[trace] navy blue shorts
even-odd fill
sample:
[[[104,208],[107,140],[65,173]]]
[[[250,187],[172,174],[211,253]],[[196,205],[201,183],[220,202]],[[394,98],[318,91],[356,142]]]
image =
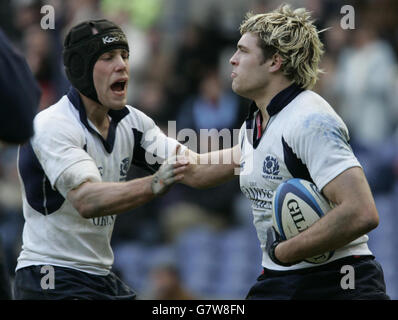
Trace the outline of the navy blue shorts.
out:
[[[309,300],[352,300],[356,299],[377,300],[386,300],[390,299],[386,293],[386,289],[383,271],[379,263],[375,260],[373,256],[349,256],[318,267],[313,267],[305,269],[288,271],[275,271],[264,268],[263,274],[258,277],[256,284],[252,287],[247,295],[246,299],[251,300],[261,299],[268,300],[298,300],[302,299]],[[354,276],[353,286],[342,285],[342,279],[347,273],[341,272],[344,265],[352,266],[354,271]]]
[[[68,268],[53,266],[45,266],[39,265],[37,266],[31,266],[19,269],[16,273],[14,287],[14,299],[19,300],[64,300],[68,299],[89,300],[135,300],[136,294],[112,272],[106,276],[95,275]],[[53,279],[53,283],[49,279],[50,272],[45,272],[48,267],[54,268]]]

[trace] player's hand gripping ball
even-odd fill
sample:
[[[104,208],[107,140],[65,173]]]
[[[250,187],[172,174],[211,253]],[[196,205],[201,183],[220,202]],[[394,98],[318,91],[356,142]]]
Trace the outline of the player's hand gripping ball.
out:
[[[301,179],[295,178],[286,181],[279,185],[274,194],[272,202],[273,214],[273,226],[283,241],[295,236],[309,227],[327,213],[332,207],[328,200],[321,194],[316,185],[308,181]],[[334,250],[323,254],[306,259],[305,261],[314,264],[322,263],[327,261],[333,256]]]

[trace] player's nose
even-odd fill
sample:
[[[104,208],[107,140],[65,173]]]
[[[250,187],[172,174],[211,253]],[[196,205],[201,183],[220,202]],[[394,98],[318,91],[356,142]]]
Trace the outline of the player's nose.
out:
[[[127,60],[122,57],[124,56],[118,55],[116,59],[116,71],[121,71],[119,70],[127,69],[128,60],[127,62]]]
[[[234,66],[238,64],[238,59],[237,61],[236,52],[230,59],[230,61],[229,59],[230,64]]]

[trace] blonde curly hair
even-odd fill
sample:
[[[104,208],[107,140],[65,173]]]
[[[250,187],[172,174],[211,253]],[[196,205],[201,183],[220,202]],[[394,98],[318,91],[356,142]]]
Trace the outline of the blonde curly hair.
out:
[[[305,89],[310,89],[314,87],[319,75],[323,71],[318,67],[323,51],[323,45],[318,36],[318,32],[311,18],[310,13],[303,8],[293,10],[289,5],[283,5],[269,13],[253,15],[250,11],[246,16],[240,27],[240,31],[241,35],[248,32],[257,34],[259,38],[259,45],[263,52],[265,60],[272,57],[277,52],[283,60],[281,69],[286,77]]]

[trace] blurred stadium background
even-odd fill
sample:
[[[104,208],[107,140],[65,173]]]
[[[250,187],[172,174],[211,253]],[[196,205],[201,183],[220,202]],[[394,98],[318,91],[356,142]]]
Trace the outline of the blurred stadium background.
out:
[[[205,129],[239,128],[247,111],[248,102],[231,93],[229,60],[239,38],[238,26],[248,10],[257,13],[276,8],[282,1],[238,0],[67,0],[0,0],[0,26],[26,58],[43,91],[40,109],[44,109],[59,99],[69,87],[64,73],[61,59],[63,38],[71,26],[85,19],[106,17],[120,24],[129,38],[131,75],[129,90],[129,104],[147,113],[167,132],[167,122],[177,120],[177,130],[182,128]],[[248,201],[243,197],[236,180],[221,187],[198,191],[179,185],[166,195],[127,214],[120,215],[116,221],[113,239],[115,258],[114,271],[144,299],[202,298],[209,299],[243,299],[261,271],[261,254]],[[332,28],[321,34],[326,50],[322,64],[324,72],[315,90],[326,98],[346,122],[350,130],[352,146],[362,164],[374,194],[380,217],[380,226],[370,233],[370,247],[384,268],[388,294],[394,299],[398,299],[398,238],[395,230],[398,226],[398,148],[398,79],[397,64],[398,42],[398,2],[391,0],[354,1],[286,0],[294,7],[305,7],[312,11],[319,29]],[[17,147],[8,147],[0,153],[0,235],[9,273],[12,280],[17,256],[20,250],[23,219],[16,165]],[[55,10],[55,29],[42,30],[40,26],[42,5],[51,4]],[[341,29],[341,6],[351,4],[355,10],[355,30]],[[134,167],[129,174],[130,178],[147,174]]]

